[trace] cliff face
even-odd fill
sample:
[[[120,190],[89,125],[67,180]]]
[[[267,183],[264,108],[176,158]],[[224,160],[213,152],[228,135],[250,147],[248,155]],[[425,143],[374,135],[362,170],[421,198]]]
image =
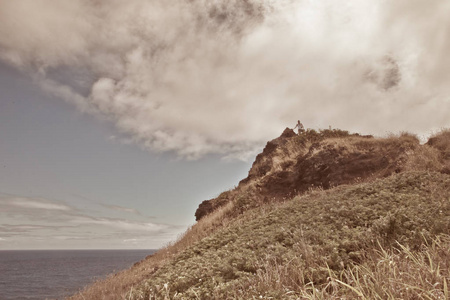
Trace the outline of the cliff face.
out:
[[[404,134],[396,137],[376,138],[335,130],[307,131],[299,135],[287,128],[281,136],[269,142],[256,158],[248,175],[237,187],[201,204],[196,213],[198,221],[177,241],[125,271],[94,284],[71,299],[199,299],[250,299],[257,295],[264,298],[283,299],[311,298],[317,293],[327,299],[343,298],[352,299],[361,294],[368,299],[394,297],[401,299],[415,299],[423,295],[434,298],[448,299],[445,280],[449,277],[450,217],[450,176],[445,175],[450,173],[450,130],[434,136],[423,146],[414,135]],[[430,267],[430,259],[444,271],[439,274]],[[285,201],[281,204],[270,205],[275,201]],[[399,246],[406,251],[399,255]],[[365,277],[377,279],[365,281]],[[398,274],[407,274],[401,279]],[[359,283],[370,284],[363,287]],[[400,284],[393,286],[394,281]]]
[[[187,248],[135,289],[134,299],[291,299],[386,299],[395,294],[397,299],[417,299],[426,294],[431,299],[447,299],[446,283],[449,274],[450,236],[442,236],[450,231],[450,176],[435,172],[402,172],[389,177],[368,182],[337,187],[332,190],[314,192],[274,206],[270,205],[248,210],[224,226],[219,226],[203,239]],[[219,215],[219,211],[195,224],[203,227]],[[424,249],[431,246],[441,254],[424,254]],[[415,278],[420,278],[424,284],[418,288],[411,288],[412,284],[419,285]],[[344,283],[331,286],[332,277]],[[440,271],[430,268],[430,264],[440,267]],[[304,287],[314,286],[314,293]],[[400,263],[396,257],[408,258]],[[404,249],[406,254],[400,254],[399,249]],[[424,293],[427,286],[430,292]],[[405,266],[401,270],[396,266]]]
[[[316,188],[327,189],[340,185],[386,177],[394,173],[398,173],[411,167],[411,159],[421,147],[432,148],[428,146],[421,146],[418,139],[414,135],[403,134],[398,137],[376,138],[354,134],[339,130],[323,130],[318,132],[310,130],[297,135],[293,130],[286,128],[280,137],[268,142],[262,152],[256,158],[246,178],[239,183],[238,187],[233,190],[222,193],[219,197],[203,201],[199,206],[195,214],[197,221],[230,201],[235,201],[242,210],[270,201],[282,201]],[[442,153],[445,148],[437,137],[428,142],[437,146]]]
[[[437,150],[437,159],[442,166],[441,167],[440,172],[443,173],[450,174],[450,130],[446,130],[430,138],[426,144],[427,145]]]

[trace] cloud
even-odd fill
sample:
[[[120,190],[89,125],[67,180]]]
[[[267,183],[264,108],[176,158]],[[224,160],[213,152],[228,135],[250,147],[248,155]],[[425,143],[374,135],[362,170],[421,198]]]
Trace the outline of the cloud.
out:
[[[136,232],[140,231],[149,232],[156,232],[164,230],[169,228],[173,225],[168,225],[149,222],[140,222],[130,221],[125,219],[111,218],[97,218],[86,216],[79,216],[69,221],[73,224],[84,225],[89,225],[102,226],[136,233]]]
[[[0,197],[0,215],[6,215],[12,218],[20,219],[24,217],[31,219],[36,222],[44,222],[44,224],[39,223],[35,224],[26,224],[22,223],[15,225],[10,225],[0,224],[0,228],[5,232],[27,232],[35,230],[47,230],[52,228],[58,230],[61,228],[71,228],[82,225],[97,226],[101,226],[128,231],[141,231],[152,232],[161,231],[169,228],[174,225],[169,225],[143,221],[135,221],[130,219],[111,217],[106,214],[109,212],[103,212],[101,216],[94,216],[92,211],[78,209],[59,201],[39,198],[25,197],[11,195]],[[113,210],[135,214],[144,217],[138,213],[135,209],[120,206],[103,204],[103,206]],[[61,227],[60,222],[64,222],[65,226]]]
[[[36,197],[25,197],[13,195],[8,195],[6,196],[0,196],[0,215],[8,216],[10,217],[23,216],[31,220],[45,220],[47,219],[63,221],[67,216],[77,214],[77,209],[68,205],[64,202],[53,200]]]
[[[217,153],[230,157],[249,158],[268,140],[277,136],[287,126],[293,126],[299,117],[307,127],[337,127],[365,133],[383,134],[389,131],[409,130],[422,134],[450,125],[449,57],[450,3],[441,0],[356,1],[345,3],[328,0],[315,1],[299,0],[249,0],[245,1],[205,0],[186,1],[170,0],[102,1],[38,0],[0,1],[0,59],[30,74],[46,90],[75,105],[82,111],[107,119],[134,142],[151,151],[172,151],[183,157],[196,158],[209,153]]]
[[[34,209],[53,210],[61,210],[66,211],[72,209],[68,206],[63,204],[55,203],[53,203],[49,201],[41,199],[19,198],[13,198],[9,200],[9,204],[13,206],[16,206],[26,208]]]
[[[103,207],[114,210],[119,212],[123,212],[128,213],[139,215],[141,216],[142,214],[140,212],[133,208],[129,208],[120,206],[114,205],[101,204]]]
[[[18,225],[4,224],[0,224],[0,232],[6,233],[9,234],[9,233],[14,234],[19,234],[30,233],[34,231],[43,230],[48,230],[46,229],[54,230],[52,229],[58,230],[62,228],[67,228],[67,226],[60,227],[40,225],[22,224]]]
[[[137,214],[134,209],[111,205],[102,205],[110,209],[102,212],[79,209],[60,201],[40,198],[25,197],[14,195],[5,195],[0,197],[0,235],[16,242],[17,247],[33,248],[39,244],[39,247],[46,247],[45,243],[49,243],[47,247],[54,242],[58,245],[53,247],[92,247],[92,245],[103,245],[108,248],[113,247],[123,247],[124,240],[131,239],[137,240],[126,245],[138,245],[142,247],[159,247],[173,239],[187,228],[184,226],[150,222],[147,217]],[[131,217],[114,217],[109,214],[117,211],[131,213]],[[78,244],[60,244],[61,241],[78,241]]]

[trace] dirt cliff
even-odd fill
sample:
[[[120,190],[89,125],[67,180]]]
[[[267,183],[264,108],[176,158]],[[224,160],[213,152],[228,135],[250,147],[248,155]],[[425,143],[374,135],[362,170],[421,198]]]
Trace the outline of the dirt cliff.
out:
[[[319,295],[325,299],[352,299],[358,297],[368,299],[384,299],[394,295],[399,299],[433,298],[446,299],[449,263],[450,227],[449,209],[450,177],[446,174],[450,169],[450,131],[444,131],[430,138],[426,144],[421,145],[417,137],[408,133],[382,138],[353,134],[340,130],[308,130],[299,135],[287,128],[281,136],[269,142],[256,158],[248,175],[237,187],[201,204],[196,213],[198,221],[176,241],[129,269],[96,283],[77,294],[72,299],[250,299],[256,295],[265,299],[311,299]],[[441,273],[430,267],[431,262],[436,266],[442,266]]]
[[[340,185],[371,180],[377,178],[382,178],[407,169],[436,170],[443,172],[450,170],[450,164],[442,164],[442,160],[449,160],[450,147],[447,142],[450,138],[450,133],[446,132],[430,139],[427,145],[420,145],[420,141],[416,136],[405,133],[385,138],[375,138],[371,136],[363,136],[336,129],[329,129],[317,131],[310,129],[300,134],[296,134],[292,129],[286,128],[280,137],[268,142],[262,152],[256,158],[248,174],[247,178],[243,179],[235,189],[223,193],[216,198],[203,201],[199,206],[195,214],[197,220],[231,201],[235,201],[235,208],[242,211],[269,201],[282,201],[304,193],[312,189],[327,189]]]

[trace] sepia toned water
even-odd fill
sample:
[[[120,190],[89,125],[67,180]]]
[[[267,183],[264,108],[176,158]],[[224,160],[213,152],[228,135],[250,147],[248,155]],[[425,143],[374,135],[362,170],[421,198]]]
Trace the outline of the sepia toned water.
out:
[[[35,250],[31,251],[0,251],[0,300],[45,299],[62,299],[66,296],[72,295],[93,281],[105,277],[110,274],[130,267],[147,256],[155,252],[155,250]]]

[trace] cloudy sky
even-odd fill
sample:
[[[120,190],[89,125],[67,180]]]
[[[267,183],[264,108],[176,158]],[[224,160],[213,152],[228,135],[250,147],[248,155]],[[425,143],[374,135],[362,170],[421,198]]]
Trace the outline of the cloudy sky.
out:
[[[194,221],[193,215],[198,203],[234,186],[245,176],[255,156],[268,140],[278,136],[285,127],[292,127],[298,118],[309,128],[335,127],[365,134],[382,135],[404,131],[416,132],[422,139],[443,127],[450,127],[450,55],[450,2],[441,0],[351,1],[317,0],[109,0],[0,0],[0,249],[51,248],[155,248],[167,243]]]

